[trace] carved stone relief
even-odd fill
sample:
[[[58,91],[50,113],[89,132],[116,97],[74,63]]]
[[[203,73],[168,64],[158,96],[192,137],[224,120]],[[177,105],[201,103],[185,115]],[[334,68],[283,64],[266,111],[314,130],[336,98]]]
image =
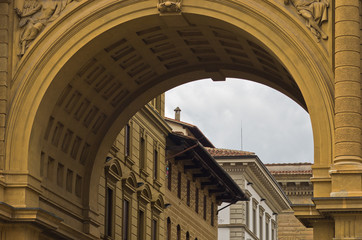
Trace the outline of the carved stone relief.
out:
[[[295,7],[298,12],[306,21],[306,25],[317,39],[319,42],[321,38],[325,40],[328,39],[327,34],[322,31],[321,27],[322,23],[328,21],[328,15],[327,15],[329,4],[329,0],[284,0],[284,4],[287,5],[290,3]]]
[[[181,4],[182,0],[159,0],[159,2],[157,6],[160,13],[180,13],[181,11]]]
[[[80,1],[78,0],[25,0],[23,5],[23,9],[15,8],[15,12],[20,19],[19,23],[19,27],[21,30],[19,39],[20,49],[19,56],[23,56],[30,45],[34,39],[38,36],[48,23],[53,21],[58,18],[61,12],[66,8],[68,4],[74,1]]]

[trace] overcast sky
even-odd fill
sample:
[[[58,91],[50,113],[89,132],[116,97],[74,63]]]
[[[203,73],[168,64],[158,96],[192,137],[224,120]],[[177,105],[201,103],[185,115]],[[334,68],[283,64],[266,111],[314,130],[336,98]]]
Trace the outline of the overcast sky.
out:
[[[263,85],[244,80],[232,79],[222,82],[216,82],[209,79],[189,83],[170,90],[166,94],[166,116],[174,118],[174,110],[177,106],[181,108],[181,121],[187,122],[196,125],[216,147],[241,150],[241,124],[242,126],[242,150],[255,152],[264,163],[307,162],[313,162],[313,147],[312,130],[308,113],[292,100],[281,93]]]

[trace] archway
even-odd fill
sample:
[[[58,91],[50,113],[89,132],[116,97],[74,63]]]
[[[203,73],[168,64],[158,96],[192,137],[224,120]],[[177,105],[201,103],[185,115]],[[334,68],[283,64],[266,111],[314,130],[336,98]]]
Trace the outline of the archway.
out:
[[[187,82],[209,77],[217,81],[229,77],[249,79],[263,83],[283,92],[309,111],[314,132],[315,154],[315,167],[321,169],[315,176],[316,180],[326,172],[332,158],[333,113],[332,104],[333,97],[332,77],[328,68],[328,58],[323,50],[293,14],[286,13],[281,4],[213,2],[201,0],[185,2],[181,14],[160,15],[153,1],[113,1],[87,2],[76,5],[41,34],[21,60],[13,82],[13,97],[10,111],[7,135],[7,157],[5,169],[24,174],[35,180],[29,181],[24,202],[11,198],[6,200],[10,205],[25,207],[47,205],[46,201],[39,202],[39,194],[58,187],[42,182],[41,161],[50,157],[65,165],[72,165],[80,180],[80,192],[71,198],[80,218],[79,229],[86,218],[89,225],[97,211],[97,185],[105,156],[116,135],[134,113],[152,98],[168,89]],[[59,196],[47,196],[47,200],[57,203]]]

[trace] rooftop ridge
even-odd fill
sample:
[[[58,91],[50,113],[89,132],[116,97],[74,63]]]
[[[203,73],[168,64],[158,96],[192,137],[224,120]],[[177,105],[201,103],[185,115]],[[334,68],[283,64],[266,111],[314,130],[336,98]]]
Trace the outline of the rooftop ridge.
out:
[[[255,153],[253,152],[244,151],[240,150],[227,149],[221,148],[210,148],[206,147],[206,150],[211,154],[209,155],[216,156],[236,156],[255,155]]]

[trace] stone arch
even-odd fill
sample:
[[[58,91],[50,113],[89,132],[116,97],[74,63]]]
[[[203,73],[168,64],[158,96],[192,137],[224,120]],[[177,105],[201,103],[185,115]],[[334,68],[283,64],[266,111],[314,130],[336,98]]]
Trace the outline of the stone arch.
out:
[[[314,135],[315,153],[315,166],[327,170],[332,158],[333,110],[333,97],[332,76],[330,72],[328,54],[306,29],[296,16],[286,11],[284,6],[278,3],[266,3],[222,1],[184,1],[183,14],[186,18],[204,26],[201,31],[186,31],[179,30],[178,35],[186,37],[177,39],[174,42],[187,41],[187,36],[201,33],[211,34],[222,44],[232,43],[239,39],[254,46],[255,51],[267,58],[271,58],[282,77],[286,79],[290,77],[289,86],[284,86],[270,80],[271,74],[240,67],[244,65],[234,57],[233,63],[227,64],[215,63],[216,71],[207,67],[202,61],[219,61],[213,56],[199,59],[199,64],[188,64],[180,61],[168,66],[157,75],[150,71],[145,74],[151,78],[145,80],[141,77],[128,82],[130,89],[119,88],[118,93],[102,92],[106,95],[96,95],[95,85],[80,93],[75,87],[81,82],[90,86],[93,77],[87,78],[87,67],[97,71],[102,71],[102,66],[111,62],[103,53],[108,51],[112,55],[115,48],[125,43],[125,39],[111,34],[120,31],[120,35],[134,27],[133,35],[138,37],[130,46],[134,48],[142,43],[151,44],[158,39],[148,37],[149,32],[166,29],[162,36],[169,38],[176,32],[167,33],[167,28],[173,26],[173,20],[161,19],[154,1],[113,1],[82,2],[65,11],[63,17],[58,19],[45,30],[32,45],[21,60],[12,85],[12,99],[6,136],[7,158],[3,169],[27,173],[37,181],[32,188],[39,189],[41,184],[39,156],[45,145],[57,154],[59,150],[53,149],[58,139],[43,140],[48,131],[42,126],[49,126],[52,121],[52,136],[56,136],[57,126],[81,139],[82,149],[75,155],[79,162],[79,175],[83,182],[84,196],[79,200],[88,211],[97,211],[97,185],[106,154],[120,129],[137,110],[152,98],[168,89],[187,82],[210,77],[217,80],[227,77],[246,78],[263,83],[282,91],[308,110],[311,116]],[[67,109],[67,101],[80,95],[85,98],[78,97],[92,109],[87,113],[93,119],[83,116],[81,121],[75,122],[74,109]],[[114,73],[123,74],[112,65],[111,74],[106,76],[113,81]],[[152,65],[155,55],[142,56]],[[60,118],[62,111],[72,112],[69,118]],[[140,29],[141,23],[147,21],[151,25],[146,29]],[[130,185],[136,188],[136,178],[128,178]],[[195,48],[195,51],[213,51],[206,48]],[[93,99],[105,108],[93,105]],[[17,206],[31,206],[34,201]],[[128,75],[137,74],[137,69],[130,71]],[[155,27],[160,21],[164,24],[160,28]],[[229,39],[222,43],[219,38]],[[180,24],[185,24],[182,16]],[[74,130],[79,126],[79,133]],[[231,30],[224,32],[225,27]],[[189,42],[190,46],[197,43]],[[210,28],[209,23],[215,25]],[[103,65],[97,65],[100,61]],[[120,85],[125,86],[124,81]],[[107,101],[107,105],[102,104]]]

